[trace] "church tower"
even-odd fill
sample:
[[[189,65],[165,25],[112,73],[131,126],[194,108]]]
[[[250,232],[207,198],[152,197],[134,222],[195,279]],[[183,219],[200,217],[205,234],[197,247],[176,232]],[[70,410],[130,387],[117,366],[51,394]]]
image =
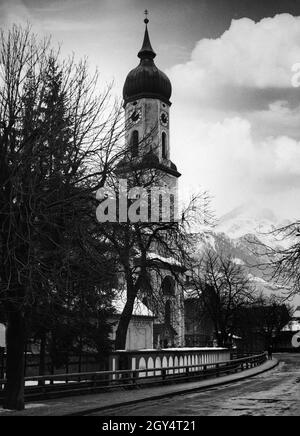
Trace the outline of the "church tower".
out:
[[[171,150],[170,145],[170,115],[172,86],[168,77],[156,67],[154,60],[156,56],[149,39],[148,25],[149,21],[146,16],[144,39],[138,55],[140,62],[138,66],[129,72],[125,81],[123,92],[126,125],[125,132],[126,143],[130,156],[129,162],[123,161],[121,170],[124,174],[136,166],[140,168],[157,169],[160,176],[159,186],[177,190],[177,182],[180,175],[175,164],[170,159]],[[161,292],[161,309],[154,308],[148,300],[145,304],[156,314],[156,320],[154,326],[154,345],[165,347],[184,345],[184,304],[181,289],[172,276],[169,268],[160,266],[160,271],[153,275],[153,283]],[[153,252],[163,260],[163,247],[155,246]],[[163,263],[167,264],[171,260],[167,257]],[[172,269],[176,268],[172,262]],[[181,270],[179,265],[179,275]]]
[[[139,65],[128,73],[123,89],[123,94],[126,124],[126,144],[130,145],[133,155],[137,161],[142,161],[146,158],[150,159],[153,165],[166,175],[165,180],[169,187],[177,187],[177,179],[180,175],[175,164],[170,159],[170,110],[171,104],[170,100],[172,89],[170,80],[164,73],[157,68],[154,62],[156,55],[151,45],[148,29],[148,24],[149,20],[145,18],[145,31],[142,47],[138,54],[140,61]]]

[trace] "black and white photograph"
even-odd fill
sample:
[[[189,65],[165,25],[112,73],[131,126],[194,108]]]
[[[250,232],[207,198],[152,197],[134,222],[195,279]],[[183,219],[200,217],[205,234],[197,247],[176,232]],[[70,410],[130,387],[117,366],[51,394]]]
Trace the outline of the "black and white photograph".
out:
[[[300,0],[0,0],[0,420],[6,417],[95,417],[84,426],[86,434],[191,432],[199,434],[201,416],[300,416]]]

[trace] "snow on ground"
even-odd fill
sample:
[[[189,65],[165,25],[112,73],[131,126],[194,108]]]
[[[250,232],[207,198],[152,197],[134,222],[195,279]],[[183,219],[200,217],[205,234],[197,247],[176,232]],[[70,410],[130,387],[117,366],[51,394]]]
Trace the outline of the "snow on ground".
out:
[[[32,380],[28,380],[25,382],[25,386],[31,387],[36,386],[38,386],[38,381]],[[56,384],[66,384],[66,382],[62,380],[55,380],[51,383]],[[45,380],[45,385],[50,385],[50,381],[48,379],[46,382]],[[74,381],[68,381],[68,384],[76,382]]]
[[[29,403],[25,405],[25,409],[27,410],[32,409],[37,409],[42,407],[46,407],[47,405],[48,404],[38,403]],[[7,414],[8,413],[17,413],[13,410],[8,410],[0,408],[0,414],[3,413]]]

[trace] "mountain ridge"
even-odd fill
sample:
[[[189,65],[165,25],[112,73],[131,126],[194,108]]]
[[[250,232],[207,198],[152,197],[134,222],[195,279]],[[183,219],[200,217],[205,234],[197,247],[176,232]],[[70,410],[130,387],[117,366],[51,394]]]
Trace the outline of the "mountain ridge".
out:
[[[255,285],[258,291],[267,296],[284,294],[287,288],[280,287],[277,283],[272,280],[271,268],[262,268],[261,265],[267,263],[268,259],[266,255],[266,247],[270,247],[273,249],[284,249],[288,243],[274,234],[274,230],[281,228],[291,222],[286,219],[279,219],[272,210],[265,208],[258,208],[254,205],[244,205],[239,206],[221,217],[214,229],[204,232],[200,237],[199,247],[199,252],[203,252],[205,249],[210,248],[218,252],[222,252],[230,255],[237,264],[243,265],[248,273],[249,278]]]

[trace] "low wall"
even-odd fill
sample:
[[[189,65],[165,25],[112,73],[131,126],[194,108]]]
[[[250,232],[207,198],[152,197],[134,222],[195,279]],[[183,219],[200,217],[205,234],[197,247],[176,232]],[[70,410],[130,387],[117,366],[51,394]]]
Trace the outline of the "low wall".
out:
[[[157,369],[159,370],[148,374],[157,376],[161,375],[160,369],[164,368],[179,367],[188,367],[194,365],[207,365],[219,362],[230,361],[230,350],[223,348],[167,348],[169,349],[151,350],[123,351],[116,351],[110,355],[110,365],[109,369],[112,371],[121,370],[138,370],[145,369],[145,373],[139,373],[139,377],[148,376],[147,369]],[[169,374],[184,372],[184,368],[175,368],[166,372]],[[191,368],[192,372],[196,368]]]
[[[50,375],[83,372],[91,372],[107,370],[107,361],[99,359],[99,355],[95,353],[92,354],[82,353],[82,355],[72,355],[68,356],[68,363],[63,363],[58,367],[53,367],[51,359],[48,353],[45,357],[45,368],[44,375]],[[25,360],[25,377],[39,376],[40,372],[39,370],[40,366],[40,354],[35,354],[27,353]],[[6,361],[7,357],[2,348],[0,348],[0,379],[3,378],[6,372]]]

